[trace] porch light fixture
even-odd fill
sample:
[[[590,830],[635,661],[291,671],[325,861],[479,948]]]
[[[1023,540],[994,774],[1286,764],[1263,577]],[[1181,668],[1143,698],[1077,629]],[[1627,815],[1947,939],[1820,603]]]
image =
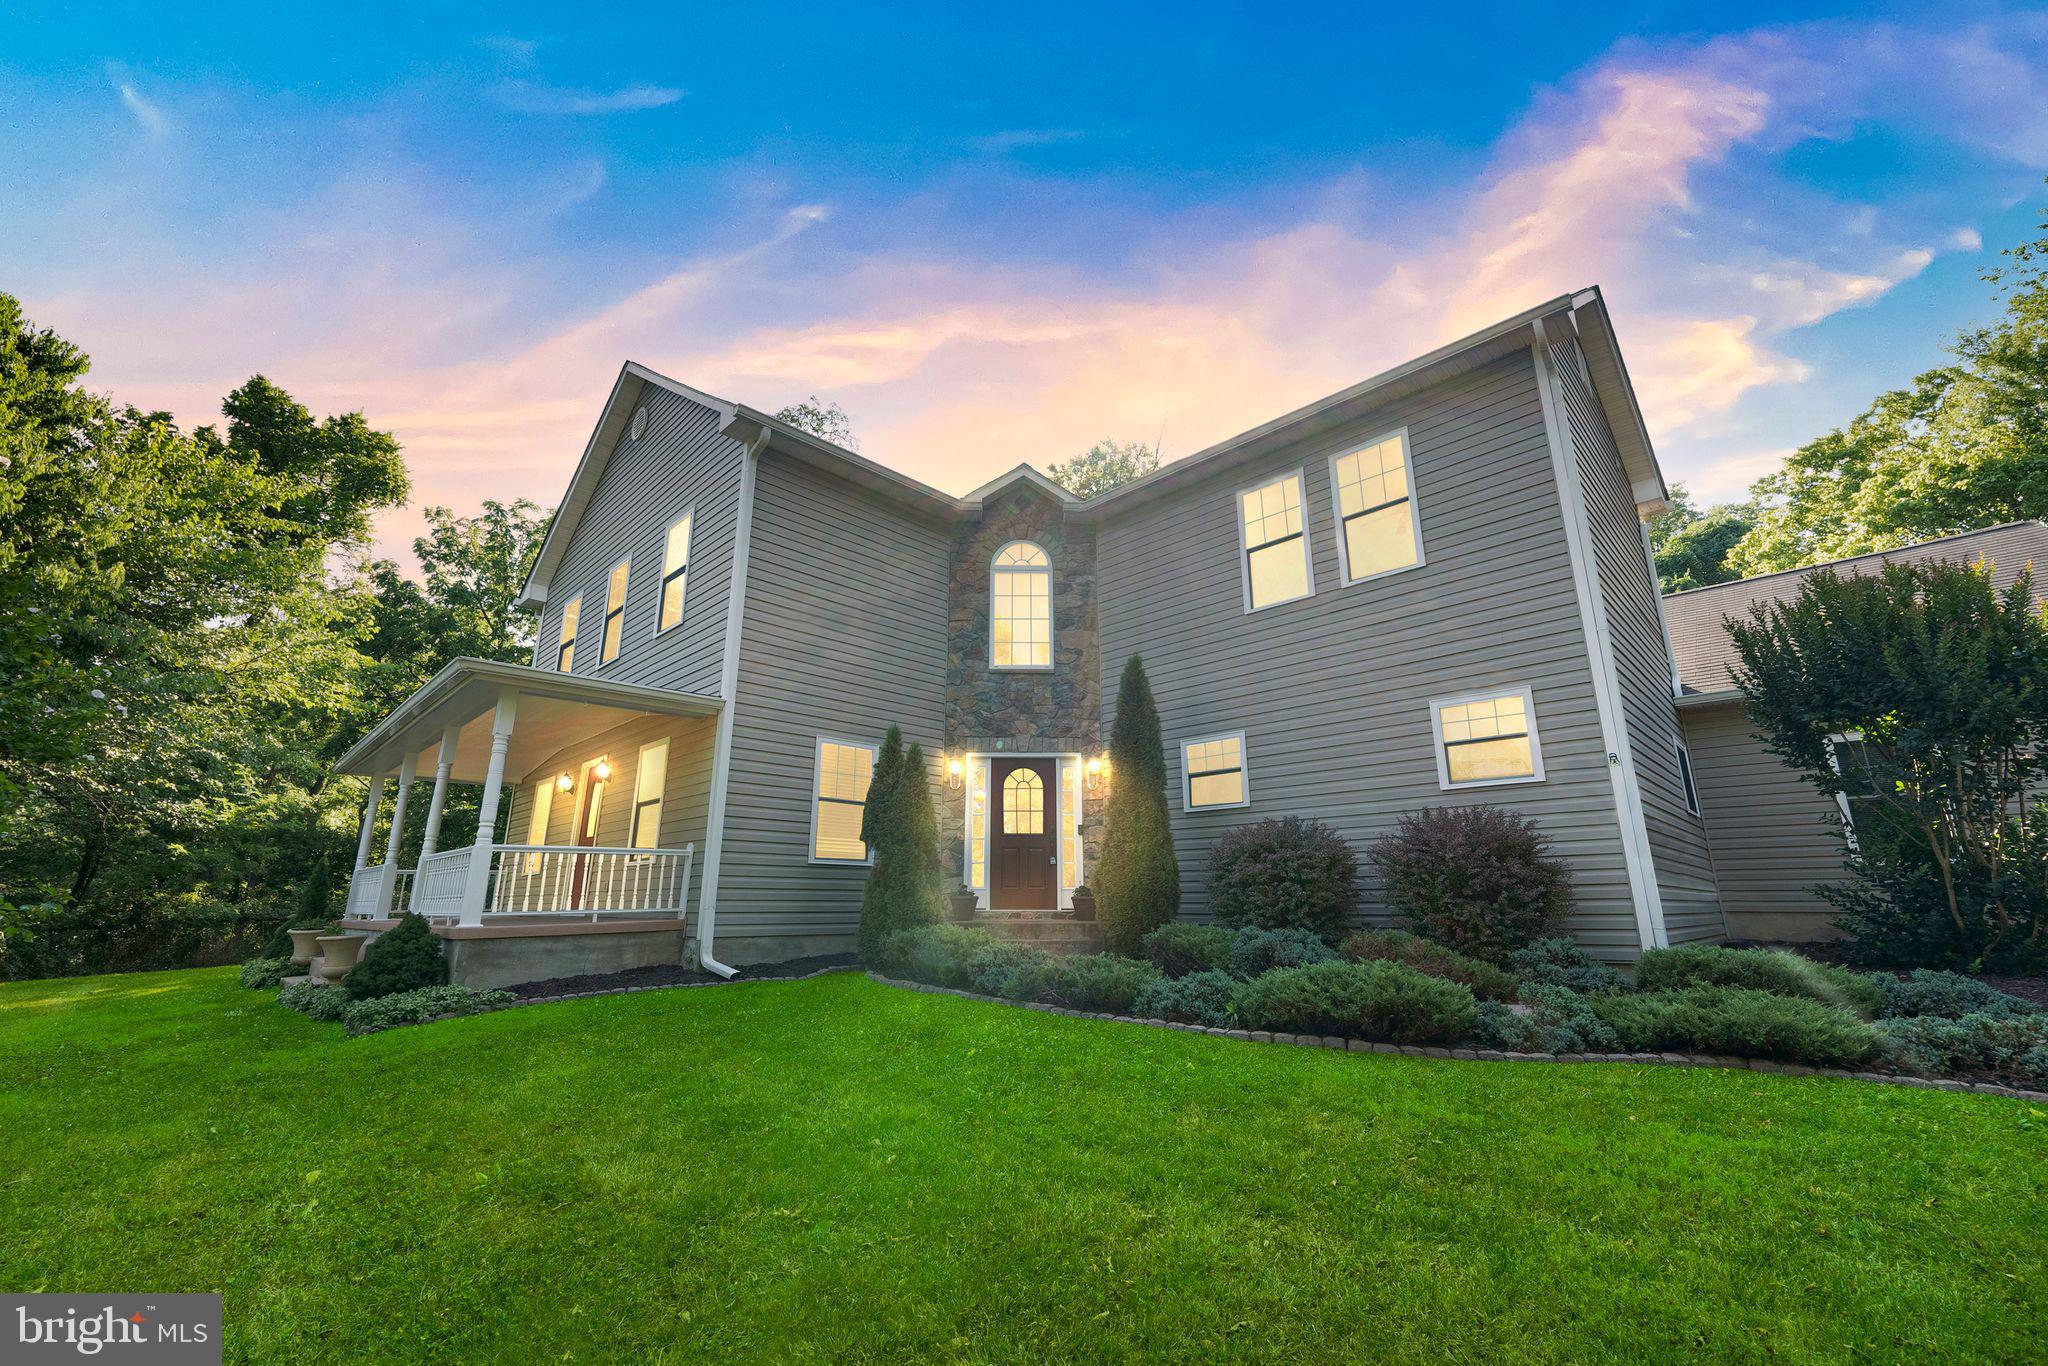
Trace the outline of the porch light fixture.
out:
[[[1091,793],[1099,793],[1107,784],[1110,774],[1110,763],[1104,755],[1089,756],[1085,763],[1084,770],[1087,789]]]
[[[946,779],[949,789],[957,790],[963,786],[965,766],[963,761],[958,755],[948,759],[946,770]]]
[[[609,781],[612,775],[612,768],[608,761],[601,759],[592,767],[592,775],[596,781],[603,782]]]
[[[557,775],[556,784],[557,789],[565,793],[573,790],[575,785],[575,779],[569,772],[565,771]]]

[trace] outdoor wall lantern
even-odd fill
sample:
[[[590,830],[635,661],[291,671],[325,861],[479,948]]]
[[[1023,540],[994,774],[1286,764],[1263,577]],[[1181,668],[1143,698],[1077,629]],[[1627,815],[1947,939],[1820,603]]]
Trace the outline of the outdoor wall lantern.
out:
[[[565,793],[572,791],[575,785],[575,779],[569,772],[565,771],[558,775],[556,782],[557,789]]]
[[[1085,764],[1086,785],[1091,793],[1098,793],[1106,786],[1109,776],[1110,766],[1106,757],[1098,755],[1089,757]]]
[[[965,766],[963,760],[956,755],[948,759],[946,770],[946,780],[948,788],[954,790],[960,789],[963,785]]]
[[[612,768],[608,761],[601,759],[593,766],[592,773],[595,780],[599,782],[609,781],[612,775]]]

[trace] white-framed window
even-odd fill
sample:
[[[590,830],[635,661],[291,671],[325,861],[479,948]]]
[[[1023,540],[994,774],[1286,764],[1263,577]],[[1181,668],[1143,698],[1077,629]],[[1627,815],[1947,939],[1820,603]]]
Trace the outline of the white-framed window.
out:
[[[1828,736],[1828,762],[1837,775],[1854,776],[1859,773],[1865,776],[1867,789],[1868,759],[1864,752],[1864,733],[1858,729]],[[1855,804],[1868,798],[1864,796],[1853,797],[1845,790],[1833,794],[1844,823],[1844,833],[1848,852],[1859,856],[1861,851],[1856,828]]]
[[[860,835],[877,749],[873,744],[820,737],[816,740],[810,861],[828,863],[866,863],[870,854]]]
[[[563,672],[571,672],[580,615],[580,595],[568,600],[563,609],[558,637],[557,670]]]
[[[989,823],[989,788],[990,768],[988,755],[975,754],[968,757],[967,770],[965,885],[978,890],[986,890]]]
[[[660,846],[660,829],[670,740],[664,738],[641,746],[638,757],[629,840],[630,848],[652,851]]]
[[[1041,547],[1031,542],[1017,541],[1004,545],[992,559],[990,582],[990,666],[995,669],[1051,669],[1053,660],[1052,587],[1049,557]]]
[[[667,531],[664,550],[663,575],[659,591],[656,635],[680,625],[683,615],[693,511],[686,511]]]
[[[1190,811],[1213,808],[1246,806],[1249,802],[1248,770],[1244,732],[1240,731],[1183,741],[1181,748],[1183,783],[1183,809]]]
[[[1241,491],[1237,496],[1245,612],[1249,613],[1312,595],[1313,578],[1304,505],[1302,474],[1299,470],[1262,485]]]
[[[611,571],[608,588],[605,617],[602,625],[600,665],[608,664],[618,657],[622,640],[622,624],[628,581],[630,559],[622,559]]]
[[[1346,586],[1423,563],[1419,513],[1413,492],[1407,431],[1403,428],[1331,457],[1330,468],[1342,580]]]
[[[527,844],[537,846],[546,844],[557,777],[551,774],[540,779],[534,790],[527,832]],[[533,853],[525,857],[525,873],[530,876],[540,871],[545,855]]]
[[[1524,687],[1489,691],[1431,700],[1430,707],[1440,785],[1443,789],[1505,785],[1542,781],[1543,769],[1531,691]]]
[[[1701,807],[1688,747],[1682,739],[1674,739],[1675,754],[1682,786],[1683,797],[1689,813],[1696,817],[1701,814]]]
[[[1082,810],[1082,777],[1081,760],[1077,755],[1059,759],[1060,801],[1058,812],[1060,838],[1059,861],[1061,890],[1070,892],[1081,883],[1083,848],[1081,832]]]

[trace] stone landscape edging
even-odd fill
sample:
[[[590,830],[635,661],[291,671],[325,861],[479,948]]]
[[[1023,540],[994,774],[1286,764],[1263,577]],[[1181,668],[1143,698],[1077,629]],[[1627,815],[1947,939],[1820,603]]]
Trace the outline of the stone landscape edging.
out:
[[[1531,1053],[1464,1047],[1405,1045],[1344,1038],[1265,1031],[1248,1031],[1068,1008],[1040,1002],[1018,1001],[867,972],[868,979],[887,986],[1057,1015],[1199,1034],[1245,1042],[1286,1044],[1360,1053],[1364,1052],[1467,1061],[1553,1063],[1624,1063],[1746,1071],[1782,1075],[1842,1078],[1920,1089],[1987,1094],[2048,1104],[2048,1093],[1990,1083],[1916,1077],[1878,1072],[1816,1067],[1802,1064],[1716,1055],[1669,1053]]]

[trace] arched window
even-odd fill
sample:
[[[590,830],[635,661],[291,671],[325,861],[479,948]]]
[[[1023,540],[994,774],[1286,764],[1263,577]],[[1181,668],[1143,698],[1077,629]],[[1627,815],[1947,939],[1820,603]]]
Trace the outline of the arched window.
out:
[[[1015,768],[1006,777],[1003,787],[1003,832],[1007,834],[1044,834],[1044,795],[1042,779],[1030,768]]]
[[[1036,544],[1021,541],[1007,544],[994,557],[991,575],[991,614],[990,665],[998,669],[1049,669],[1052,665],[1052,605],[1050,561],[1045,552]]]

